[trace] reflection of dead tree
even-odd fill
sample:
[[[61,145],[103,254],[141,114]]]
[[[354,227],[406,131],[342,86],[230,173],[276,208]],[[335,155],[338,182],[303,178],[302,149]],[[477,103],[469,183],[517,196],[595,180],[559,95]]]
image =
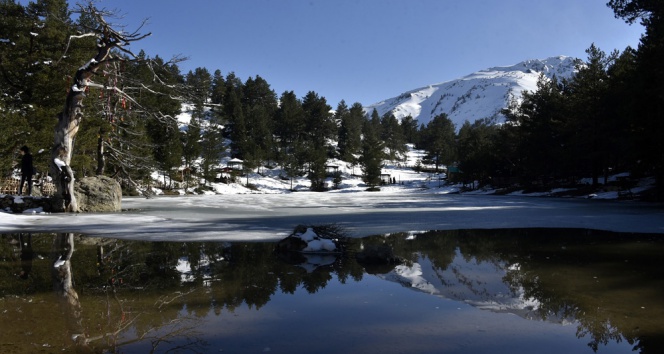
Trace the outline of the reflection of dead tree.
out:
[[[171,320],[166,323],[151,328],[136,338],[122,342],[118,342],[117,339],[122,333],[134,325],[141,315],[139,314],[128,320],[121,320],[117,328],[112,331],[97,335],[87,337],[79,341],[79,344],[89,345],[97,341],[103,341],[107,348],[117,349],[141,342],[149,341],[152,348],[150,352],[155,352],[160,345],[164,343],[172,343],[176,342],[183,343],[169,348],[167,351],[178,352],[182,351],[193,352],[204,352],[202,340],[195,336],[199,333],[195,331],[201,324],[201,320],[190,316],[185,317],[183,316]],[[112,350],[113,353],[118,350]]]
[[[174,319],[158,328],[152,328],[135,341],[150,340],[152,346],[150,353],[155,353],[160,345],[166,343],[172,343],[174,338],[179,338],[178,342],[183,343],[165,350],[171,352],[179,352],[183,351],[204,353],[204,342],[195,336],[199,333],[195,330],[201,325],[202,320],[189,316],[187,317],[181,317]],[[161,330],[169,327],[172,328],[162,335]],[[187,340],[184,341],[180,340],[183,338]]]
[[[66,324],[68,337],[73,339],[75,346],[94,351],[93,343],[101,341],[104,348],[120,348],[136,343],[148,341],[152,348],[151,352],[155,352],[159,346],[166,344],[172,345],[167,351],[204,352],[204,342],[197,335],[196,328],[200,326],[200,319],[188,316],[180,316],[165,323],[150,327],[136,338],[122,342],[117,341],[121,334],[136,325],[138,319],[143,316],[151,316],[148,311],[131,316],[126,316],[132,312],[125,310],[122,300],[118,296],[115,285],[107,288],[107,303],[106,312],[109,319],[114,312],[120,313],[117,324],[111,324],[112,329],[101,334],[91,335],[85,331],[80,298],[73,285],[73,276],[71,260],[74,252],[74,233],[62,233],[55,236],[52,249],[52,280],[55,293],[60,298]],[[176,292],[172,296],[160,298],[154,306],[157,310],[166,305],[197,290],[193,289],[186,292]]]
[[[154,305],[158,308],[162,308],[162,306],[167,305],[171,303],[175,300],[179,298],[181,298],[194,292],[197,289],[190,289],[189,291],[182,293],[184,292],[176,292],[173,297],[168,298],[165,296],[160,297],[158,301]]]
[[[169,344],[174,345],[166,350],[158,350],[163,353],[167,351],[178,352],[182,351],[191,352],[205,352],[203,341],[197,337],[198,332],[196,330],[201,324],[201,319],[190,316],[179,316],[162,324],[151,327],[135,338],[121,342],[116,340],[125,332],[137,324],[139,318],[145,316],[151,316],[150,312],[142,312],[130,317],[126,316],[132,312],[124,309],[123,302],[117,295],[116,288],[112,285],[107,292],[107,305],[106,313],[109,319],[114,311],[113,303],[119,310],[120,315],[117,324],[112,330],[100,334],[78,338],[78,345],[90,346],[96,342],[102,342],[105,349],[111,349],[111,352],[118,352],[120,348],[143,342],[150,341],[151,353],[156,352],[158,347],[163,344]],[[154,306],[158,308],[176,299],[191,293],[196,290],[192,290],[185,293],[177,292],[168,300],[159,300]],[[176,345],[173,343],[181,343]]]
[[[135,319],[127,321],[122,322],[115,331],[102,334],[85,338],[85,343],[86,345],[99,340],[104,340],[108,343],[110,341],[109,346],[113,347],[117,347],[119,345],[115,341],[119,334],[128,328],[134,323]]]
[[[146,312],[137,314],[132,318],[127,320],[122,315],[117,327],[113,331],[86,338],[85,343],[90,344],[96,341],[103,341],[106,346],[113,349],[112,352],[117,352],[119,348],[126,347],[138,343],[149,341],[151,348],[150,353],[156,352],[158,347],[163,344],[169,344],[173,345],[166,350],[158,350],[161,352],[178,352],[183,351],[195,353],[196,352],[205,352],[203,341],[197,337],[198,333],[196,329],[200,327],[202,320],[191,316],[180,316],[165,323],[150,328],[133,339],[118,343],[117,338],[125,331],[136,324],[137,320],[142,316],[151,316]],[[115,301],[120,307],[123,314],[125,313],[122,307],[122,301],[117,298],[115,291],[113,291],[113,297]],[[174,299],[186,295],[181,293],[177,293]],[[112,311],[110,306],[111,302],[109,298],[109,306],[108,313]],[[174,345],[176,342],[181,344]]]
[[[52,259],[53,263],[52,274],[53,285],[55,293],[60,297],[63,310],[65,314],[65,320],[73,339],[78,343],[85,342],[85,336],[83,326],[81,322],[81,306],[78,294],[73,287],[72,276],[71,260],[74,250],[74,233],[60,233],[55,236],[52,249]]]

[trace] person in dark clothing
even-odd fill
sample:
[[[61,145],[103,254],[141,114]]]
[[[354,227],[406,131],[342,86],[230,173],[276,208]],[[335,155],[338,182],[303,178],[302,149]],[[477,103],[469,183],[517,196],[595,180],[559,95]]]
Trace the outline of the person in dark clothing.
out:
[[[24,146],[20,148],[20,152],[22,156],[21,161],[21,178],[18,193],[18,195],[22,195],[24,185],[27,180],[27,195],[31,195],[32,191],[33,183],[32,178],[34,174],[33,160],[28,147]]]

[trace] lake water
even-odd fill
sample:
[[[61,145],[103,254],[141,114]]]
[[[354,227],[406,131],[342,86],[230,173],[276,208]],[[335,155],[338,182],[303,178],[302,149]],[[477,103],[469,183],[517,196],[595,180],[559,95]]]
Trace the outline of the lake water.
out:
[[[275,242],[150,242],[87,237],[76,234],[3,234],[0,239],[0,353],[47,353],[80,352],[128,353],[461,353],[664,353],[664,269],[661,265],[664,241],[661,234],[631,234],[579,229],[508,229],[440,231],[390,234],[349,240],[345,254],[304,257],[275,253]],[[392,264],[362,263],[355,255],[378,245],[389,248],[400,261]]]

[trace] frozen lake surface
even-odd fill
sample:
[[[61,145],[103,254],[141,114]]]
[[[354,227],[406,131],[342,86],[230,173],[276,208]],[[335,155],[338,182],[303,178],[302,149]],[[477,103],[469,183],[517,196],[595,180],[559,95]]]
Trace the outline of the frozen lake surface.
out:
[[[142,198],[136,197],[122,199],[124,212],[108,214],[25,214],[17,215],[0,213],[0,232],[76,232],[94,236],[149,240],[226,240],[243,241],[276,240],[285,237],[299,224],[339,224],[354,237],[396,232],[431,230],[515,228],[547,227],[560,228],[583,228],[624,232],[664,233],[664,206],[657,204],[604,200],[450,194],[438,194],[430,190],[419,192],[400,193],[372,192],[331,192],[325,193],[303,192],[280,194],[238,194]]]

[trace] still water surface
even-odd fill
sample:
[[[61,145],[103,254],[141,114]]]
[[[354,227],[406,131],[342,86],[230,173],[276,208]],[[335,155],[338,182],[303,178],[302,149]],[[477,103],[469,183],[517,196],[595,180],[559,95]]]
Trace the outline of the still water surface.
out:
[[[0,236],[0,353],[27,353],[99,352],[106,353],[313,353],[664,353],[664,267],[660,266],[664,248],[664,237],[656,234],[628,234],[572,229],[520,229],[439,231],[383,235],[351,240],[345,254],[302,257],[275,253],[275,243],[149,242],[94,238],[71,234],[5,234]],[[387,245],[399,261],[390,265],[358,261],[356,255],[377,245]]]

